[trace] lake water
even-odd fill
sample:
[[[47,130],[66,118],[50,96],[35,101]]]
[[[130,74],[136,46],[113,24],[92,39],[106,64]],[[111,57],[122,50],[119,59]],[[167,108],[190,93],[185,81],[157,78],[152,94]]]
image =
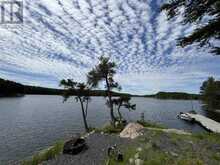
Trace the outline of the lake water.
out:
[[[1,98],[0,101],[0,164],[8,164],[16,160],[20,160],[32,155],[37,152],[53,144],[58,140],[69,137],[75,133],[79,133],[83,131],[83,126],[80,106],[75,102],[73,98],[63,104],[63,98],[60,96],[51,96],[27,95],[27,96],[16,98]],[[179,100],[160,100],[149,98],[132,98],[132,102],[137,104],[137,111],[129,112],[126,110],[122,109],[125,118],[129,120],[136,120],[140,118],[140,113],[145,112],[145,119],[150,121],[159,122],[171,128],[176,128],[196,132],[204,131],[205,130],[196,124],[191,124],[176,118],[177,114],[182,111],[185,112],[192,109],[191,101]],[[92,101],[89,105],[88,118],[88,122],[91,126],[96,127],[102,126],[104,124],[109,120],[109,112],[105,105],[105,99],[101,97],[93,97]],[[220,122],[220,117],[215,114],[202,110],[202,104],[198,101],[193,101],[193,108],[199,113],[210,117]]]

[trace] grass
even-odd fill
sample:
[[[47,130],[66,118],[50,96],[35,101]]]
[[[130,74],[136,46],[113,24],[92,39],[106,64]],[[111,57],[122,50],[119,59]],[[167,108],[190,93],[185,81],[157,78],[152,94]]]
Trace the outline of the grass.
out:
[[[146,146],[141,146],[144,148],[143,151],[139,152],[139,158],[143,160],[144,160],[144,165],[159,165],[163,164],[164,165],[168,165],[172,164],[172,160],[170,156],[162,152],[155,150],[154,150],[152,146],[144,145]],[[130,159],[133,159],[133,161],[135,160],[134,156],[137,152],[137,147],[129,147],[125,152],[124,157],[124,161],[122,162],[118,162],[113,159],[109,159],[106,164],[111,165],[116,165],[114,164],[121,165],[125,165],[132,164],[131,162],[130,164]]]
[[[25,165],[37,165],[42,162],[45,161],[55,158],[57,155],[61,154],[61,153],[63,149],[64,143],[65,142],[62,141],[58,142],[53,146],[33,156],[32,157],[32,158],[28,160],[25,160],[20,164]]]
[[[211,133],[205,132],[207,133],[199,133],[191,135],[196,139],[203,140],[205,140],[212,143],[216,143],[220,144],[220,134],[216,133]]]
[[[107,160],[105,164],[108,165],[116,165],[114,164],[120,165],[124,165],[126,161],[127,163],[129,159],[129,158],[133,156],[136,152],[136,150],[132,147],[128,147],[130,148],[127,148],[125,152],[127,153],[124,155],[124,161],[122,162],[117,162],[113,159],[115,158],[111,158]]]
[[[165,153],[160,151],[152,150],[148,150],[146,155],[146,150],[144,155],[143,151],[141,155],[140,153],[140,159],[144,160],[144,165],[180,165],[205,165],[205,163],[201,160],[198,158],[185,158],[177,159],[179,158],[174,158],[168,154]],[[129,163],[129,159],[132,158],[134,161],[135,159],[133,158],[128,156],[128,157],[126,156],[124,161],[122,162],[117,162],[114,160],[113,159],[109,159],[106,164],[111,165],[126,165],[130,164],[132,165],[132,163]],[[131,152],[132,151],[128,152],[131,153]]]
[[[149,145],[149,143],[145,143],[147,144],[142,144],[143,151],[139,152],[139,158],[144,161],[143,164],[146,165],[189,165],[205,165],[205,163],[200,158],[196,156],[192,158],[186,155],[178,157],[174,157],[168,153],[164,152],[159,149],[154,147],[153,145]],[[121,165],[126,165],[130,164],[132,165],[132,163],[130,163],[130,159],[131,159],[135,160],[134,156],[137,152],[137,147],[132,147],[134,148],[129,148],[128,150],[123,153],[125,153],[124,160],[123,162],[118,162],[111,158],[112,159],[108,159],[106,165],[116,165],[114,164]],[[218,159],[217,155],[214,159]]]
[[[220,164],[220,152],[210,149],[210,146],[220,144],[220,135],[212,133],[203,133],[188,135],[181,135],[173,133],[165,133],[161,131],[148,130],[146,134],[135,139],[136,144],[131,146],[128,148],[122,151],[124,158],[124,162],[118,162],[111,158],[106,161],[106,165],[127,165],[129,164],[134,165],[135,163],[131,164],[129,160],[135,160],[135,154],[139,152],[139,158],[144,161],[143,165],[185,165],[203,165],[207,164],[218,165]],[[175,147],[173,149],[169,148],[160,148],[160,145],[154,145],[155,143],[158,144],[163,138],[167,139],[166,143],[171,147]],[[136,150],[141,146],[142,151]],[[149,126],[149,124],[146,125]],[[184,144],[182,145],[179,144]]]
[[[196,159],[182,159],[177,161],[176,164],[179,165],[205,165],[205,164],[202,160],[198,159],[194,158]]]
[[[139,120],[136,122],[140,124],[144,127],[148,127],[155,128],[166,129],[166,127],[164,125],[156,123],[145,121],[141,121]]]
[[[116,127],[114,127],[114,126],[110,124],[103,127],[104,128],[95,129],[95,132],[103,132],[109,134],[116,134],[121,132],[124,128],[124,126],[120,125]]]
[[[124,125],[120,124],[116,127],[112,126],[114,125],[108,124],[110,125],[107,125],[102,128],[93,128],[90,130],[95,130],[95,132],[100,132],[98,133],[103,132],[109,134],[115,134],[119,133],[124,129]],[[138,123],[145,127],[158,128],[163,129],[167,128],[164,125],[156,123],[144,121],[137,121],[137,123]]]
[[[217,153],[213,154],[212,158],[218,161],[220,161],[220,153]]]

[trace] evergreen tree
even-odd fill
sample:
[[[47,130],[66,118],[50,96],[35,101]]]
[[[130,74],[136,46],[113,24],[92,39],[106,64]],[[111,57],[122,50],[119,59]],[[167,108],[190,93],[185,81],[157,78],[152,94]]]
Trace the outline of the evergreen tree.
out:
[[[86,132],[90,131],[89,130],[89,127],[87,123],[88,105],[89,102],[91,98],[90,99],[89,95],[85,95],[85,93],[89,94],[89,88],[86,84],[82,83],[74,82],[73,80],[69,79],[67,80],[62,80],[60,83],[61,86],[64,86],[65,90],[66,89],[63,95],[64,99],[64,103],[69,97],[73,96],[73,92],[76,96],[73,97],[75,97],[75,101],[80,103],[82,114],[84,125]]]
[[[113,101],[113,103],[117,108],[118,115],[119,121],[122,121],[123,119],[121,111],[120,112],[121,107],[123,107],[129,110],[135,110],[136,108],[136,104],[132,104],[130,103],[131,97],[127,96],[121,96],[118,98],[113,99],[112,103]]]
[[[211,48],[211,52],[217,55],[220,55],[220,47],[209,41],[217,40],[215,41],[219,42],[220,36],[220,1],[218,0],[170,0],[170,1],[162,6],[161,9],[167,11],[168,19],[170,19],[178,15],[181,13],[180,9],[183,9],[183,19],[182,24],[196,24],[197,28],[189,35],[178,39],[178,45],[184,47],[191,44],[198,43],[201,47],[206,46],[212,47]]]
[[[209,107],[213,108],[219,105],[220,99],[219,101],[220,89],[219,81],[214,81],[216,80],[212,77],[209,77],[208,80],[204,81],[201,87],[200,88],[200,92],[202,96],[202,99],[207,103]]]
[[[113,92],[112,91],[113,89],[117,89],[120,90],[120,87],[118,83],[114,81],[114,76],[116,73],[116,65],[114,62],[110,61],[110,58],[102,56],[99,59],[99,64],[97,65],[88,73],[87,78],[88,84],[92,86],[92,87],[96,87],[100,84],[99,83],[103,81],[105,83],[105,87],[107,94],[108,99],[107,101],[109,105],[110,111],[111,122],[114,124],[116,120],[114,113],[113,107],[112,96]]]

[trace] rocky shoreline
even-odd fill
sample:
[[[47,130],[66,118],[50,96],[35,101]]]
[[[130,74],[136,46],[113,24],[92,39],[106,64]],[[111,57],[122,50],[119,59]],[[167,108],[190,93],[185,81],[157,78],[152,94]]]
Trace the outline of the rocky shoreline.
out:
[[[205,164],[220,165],[220,139],[218,134],[207,133],[199,134],[192,134],[181,130],[171,129],[154,128],[150,127],[144,127],[139,125],[126,128],[119,134],[119,133],[110,134],[103,131],[93,131],[83,136],[84,137],[88,147],[88,149],[76,155],[69,155],[59,154],[52,159],[47,161],[41,162],[40,165],[70,165],[74,164],[81,165],[113,165],[117,164],[126,165],[137,165],[148,164],[152,165],[156,164],[171,165],[169,164],[180,165],[207,165]],[[115,145],[117,145],[123,155],[123,162],[118,162],[113,158],[108,156],[108,148]],[[127,138],[122,138],[122,134],[123,135],[127,136]],[[135,138],[130,138],[129,135],[130,135]],[[129,126],[130,124],[126,125]]]
[[[107,151],[108,147],[115,145],[115,144],[122,147],[125,145],[130,144],[131,146],[132,142],[130,139],[120,138],[119,136],[102,134],[100,133],[94,133],[85,138],[88,146],[88,149],[77,155],[71,156],[73,155],[63,155],[63,154],[56,157],[55,159],[47,161],[48,162],[43,162],[42,165],[70,165],[74,164],[81,165],[103,165],[107,159],[108,158]]]

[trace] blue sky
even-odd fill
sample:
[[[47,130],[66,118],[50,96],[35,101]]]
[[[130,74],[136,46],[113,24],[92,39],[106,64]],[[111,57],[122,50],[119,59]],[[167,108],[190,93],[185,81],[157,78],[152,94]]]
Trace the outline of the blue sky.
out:
[[[194,45],[183,49],[176,47],[176,38],[188,34],[195,28],[194,25],[180,26],[181,16],[168,22],[165,13],[159,11],[159,7],[163,4],[164,0],[73,0],[34,0],[32,1],[24,1],[24,24],[20,25],[6,26],[0,25],[0,77],[12,80],[26,84],[37,85],[49,87],[58,87],[59,81],[64,78],[71,78],[77,81],[85,81],[87,72],[98,62],[98,57],[102,55],[108,56],[118,64],[116,79],[122,86],[122,91],[137,94],[149,94],[161,91],[181,91],[198,93],[201,84],[208,76],[213,76],[218,80],[220,77],[220,58],[210,54],[208,49],[199,49]]]

